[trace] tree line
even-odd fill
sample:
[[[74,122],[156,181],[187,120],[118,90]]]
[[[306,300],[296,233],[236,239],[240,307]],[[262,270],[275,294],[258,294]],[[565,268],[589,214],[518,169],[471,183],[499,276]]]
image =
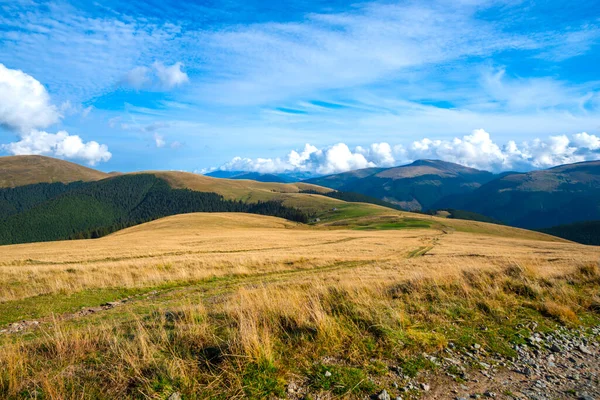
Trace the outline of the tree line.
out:
[[[280,201],[270,201],[251,203],[225,199],[219,194],[171,188],[167,182],[151,174],[138,174],[121,176],[94,182],[54,183],[43,183],[13,188],[0,189],[0,244],[9,244],[70,239],[97,238],[127,227],[171,215],[196,212],[242,212],[280,217],[293,221],[307,223],[310,217],[300,210],[283,205]]]

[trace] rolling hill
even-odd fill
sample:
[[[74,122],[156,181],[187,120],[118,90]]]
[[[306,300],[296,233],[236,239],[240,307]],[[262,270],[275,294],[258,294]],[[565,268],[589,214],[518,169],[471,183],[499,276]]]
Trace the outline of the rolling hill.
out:
[[[543,170],[505,175],[484,185],[470,193],[460,196],[454,196],[439,200],[433,207],[442,208],[453,208],[475,212],[494,218],[510,225],[531,229],[546,228],[581,221],[600,219],[600,161],[592,161],[565,165]]]
[[[535,363],[546,364],[549,353],[569,366],[567,358],[576,353],[578,362],[597,366],[597,361],[572,348],[575,339],[597,354],[591,329],[596,329],[599,313],[597,303],[600,249],[563,241],[532,241],[512,234],[520,230],[506,227],[504,236],[426,228],[423,224],[401,229],[357,225],[362,217],[349,216],[347,225],[310,226],[272,217],[235,213],[196,213],[172,216],[132,227],[99,239],[1,246],[0,252],[0,398],[99,399],[159,398],[163,399],[266,398],[375,398],[382,392],[404,397],[408,386],[415,397],[449,399],[447,389],[470,384],[469,393],[483,392],[473,379],[456,381],[456,375],[479,377],[486,363],[496,376],[510,372],[515,378],[505,385],[503,378],[485,382],[485,390],[502,393],[525,379],[513,369],[532,368],[533,351],[540,354]],[[534,348],[525,344],[527,338],[567,337],[560,345],[562,353],[550,353],[546,341]],[[560,382],[561,389],[575,392],[577,379]],[[569,328],[582,333],[574,339]]]
[[[8,156],[0,157],[0,188],[13,187],[39,183],[52,183],[57,182],[68,183],[78,181],[95,181],[109,177],[111,175],[73,163],[62,160],[49,157],[32,155],[25,156]]]
[[[408,165],[384,169],[376,168],[367,169],[332,175],[319,178],[310,179],[304,182],[335,188],[342,191],[355,192],[379,198],[408,210],[418,211],[430,209],[439,200],[450,195],[457,195],[469,193],[495,177],[492,173],[438,160],[419,160]]]
[[[281,201],[266,201],[246,202],[227,199],[216,193],[173,188],[164,180],[153,174],[128,174],[92,182],[55,183],[49,184],[45,183],[0,189],[0,244],[6,244],[81,238],[94,238],[103,236],[113,231],[169,215],[196,212],[244,212],[279,216],[295,221],[308,222],[308,215],[300,210],[283,205]]]

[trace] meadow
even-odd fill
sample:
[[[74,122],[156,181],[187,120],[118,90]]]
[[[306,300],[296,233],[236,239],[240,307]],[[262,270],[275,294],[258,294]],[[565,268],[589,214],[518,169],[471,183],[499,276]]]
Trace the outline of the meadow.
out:
[[[286,390],[291,383],[300,387],[305,398],[360,398],[390,387],[389,367],[396,364],[409,376],[435,367],[422,358],[423,352],[434,354],[450,344],[466,348],[477,343],[492,352],[511,356],[515,342],[522,341],[531,322],[544,329],[566,326],[594,326],[600,322],[599,268],[600,248],[576,244],[545,235],[487,224],[398,213],[364,213],[354,205],[342,206],[335,215],[323,214],[323,225],[307,226],[272,217],[230,213],[176,215],[127,229],[99,239],[2,246],[0,253],[0,329],[23,320],[37,322],[32,328],[25,323],[21,331],[0,333],[0,398],[167,398],[176,392],[184,398],[259,398],[295,396]]]

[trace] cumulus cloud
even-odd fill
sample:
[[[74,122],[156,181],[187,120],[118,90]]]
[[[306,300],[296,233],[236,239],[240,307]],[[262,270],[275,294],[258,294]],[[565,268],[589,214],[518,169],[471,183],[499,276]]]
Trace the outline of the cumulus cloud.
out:
[[[513,140],[501,145],[493,141],[489,133],[482,129],[476,129],[469,135],[449,140],[434,140],[427,138],[407,144],[398,144],[392,147],[389,143],[375,143],[367,147],[358,146],[352,151],[344,142],[320,149],[307,143],[301,152],[293,150],[286,157],[278,158],[258,158],[254,159],[237,157],[217,169],[224,170],[239,170],[269,173],[298,171],[309,172],[316,174],[329,174],[370,167],[387,167],[406,164],[418,159],[439,159],[475,168],[497,172],[505,170],[518,170],[523,171],[540,168],[546,168],[563,164],[600,159],[600,137],[584,132],[570,135],[551,136],[543,140],[539,139],[518,143]]]
[[[56,106],[51,104],[50,97],[44,86],[34,78],[20,70],[16,70],[10,69],[0,63],[0,124],[12,130],[20,132],[28,132],[30,129],[46,127],[54,123],[58,122],[61,116]]]
[[[153,65],[156,75],[160,82],[162,86],[167,89],[171,89],[177,86],[179,86],[189,81],[188,75],[180,69],[184,65],[180,62],[177,62],[169,67],[159,62],[155,62]]]
[[[41,83],[31,76],[19,70],[11,70],[0,63],[0,125],[14,132],[19,136],[19,140],[8,144],[0,144],[0,149],[14,155],[25,155],[30,154],[54,156],[80,160],[92,165],[102,161],[107,161],[112,157],[106,145],[102,145],[94,141],[84,142],[79,135],[71,135],[64,130],[57,133],[49,133],[40,129],[45,128],[59,121],[61,116],[56,106],[52,104],[49,94]],[[60,108],[67,111],[73,106],[67,101]],[[90,112],[91,108],[84,110],[86,116]]]
[[[65,131],[60,131],[55,134],[37,130],[34,129],[21,137],[19,141],[7,144],[0,145],[0,148],[14,155],[50,155],[83,161],[91,165],[94,165],[100,162],[108,161],[112,156],[106,145],[102,145],[94,141],[84,142],[79,135],[71,135]]]
[[[123,79],[124,84],[136,90],[148,89],[153,90],[170,90],[189,82],[189,76],[181,69],[184,65],[179,61],[170,66],[167,66],[161,62],[155,61],[151,67],[139,66],[134,68],[127,73]]]

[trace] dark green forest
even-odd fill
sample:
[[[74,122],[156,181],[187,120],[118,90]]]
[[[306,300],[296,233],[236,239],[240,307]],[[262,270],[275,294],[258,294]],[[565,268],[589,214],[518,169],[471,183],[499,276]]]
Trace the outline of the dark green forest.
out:
[[[542,232],[546,233],[579,243],[591,245],[600,245],[600,221],[587,221],[564,225],[557,226],[539,230]]]
[[[54,183],[43,183],[13,188],[0,189],[0,244],[10,244],[70,239],[97,238],[121,229],[170,215],[195,212],[241,212],[281,217],[293,221],[306,223],[310,219],[308,215],[297,209],[284,206],[280,201],[272,201],[249,203],[224,199],[221,195],[184,189],[173,189],[163,180],[151,174],[138,174],[121,176],[94,182]]]

